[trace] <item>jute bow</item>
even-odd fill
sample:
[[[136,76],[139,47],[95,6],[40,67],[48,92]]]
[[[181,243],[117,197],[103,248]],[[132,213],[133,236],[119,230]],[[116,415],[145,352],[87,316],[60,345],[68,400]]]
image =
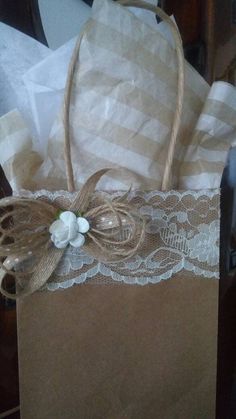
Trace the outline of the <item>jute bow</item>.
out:
[[[58,213],[58,207],[44,201],[24,198],[19,199],[13,197],[1,199],[0,207],[4,212],[0,219],[0,230],[1,234],[0,257],[6,260],[0,263],[3,272],[0,278],[0,285],[2,294],[10,298],[16,298],[31,294],[44,286],[55,270],[63,255],[65,249],[59,249],[52,244],[49,231],[50,226],[56,218]],[[104,169],[97,172],[90,177],[69,207],[69,211],[80,212],[89,222],[91,227],[86,234],[86,239],[83,250],[98,260],[108,263],[119,262],[131,257],[137,252],[143,242],[145,233],[145,221],[135,208],[128,201],[128,193],[116,199],[108,200],[101,193],[95,200],[93,196],[95,188],[101,177],[112,169]],[[18,290],[15,295],[8,293],[3,286],[4,273],[12,274],[18,281]],[[24,261],[24,271],[20,272],[20,263]],[[21,290],[19,284],[22,278],[24,285]],[[25,265],[28,259],[30,267],[27,269]]]

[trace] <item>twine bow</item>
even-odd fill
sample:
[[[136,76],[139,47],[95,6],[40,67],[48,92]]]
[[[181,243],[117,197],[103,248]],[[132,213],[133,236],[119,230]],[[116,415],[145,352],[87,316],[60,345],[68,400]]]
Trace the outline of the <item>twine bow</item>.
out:
[[[62,257],[65,250],[56,248],[51,241],[49,230],[50,226],[56,218],[58,213],[58,207],[41,200],[11,197],[0,200],[0,209],[4,209],[4,213],[0,218],[1,241],[0,246],[0,257],[6,260],[0,263],[3,271],[12,275],[17,279],[18,287],[23,278],[24,286],[15,295],[8,293],[3,287],[3,273],[0,279],[1,293],[11,299],[28,295],[43,287],[55,270]],[[97,172],[90,177],[76,196],[69,208],[70,211],[79,211],[89,222],[91,227],[86,234],[86,240],[83,247],[84,251],[101,261],[107,263],[116,263],[132,257],[138,250],[143,242],[145,233],[145,221],[137,211],[128,201],[128,193],[111,201],[107,200],[101,194],[97,198],[97,202],[92,198],[96,186],[101,177],[112,169],[104,169]],[[29,268],[24,267],[24,272],[16,268],[24,261],[29,261]]]

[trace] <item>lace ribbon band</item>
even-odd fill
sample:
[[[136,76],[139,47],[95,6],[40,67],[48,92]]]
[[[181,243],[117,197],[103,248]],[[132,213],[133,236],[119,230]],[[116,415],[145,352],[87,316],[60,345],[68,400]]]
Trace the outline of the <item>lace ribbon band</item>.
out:
[[[114,263],[108,263],[104,260],[100,261],[86,251],[84,247],[78,248],[71,246],[67,246],[55,270],[42,289],[55,290],[59,288],[67,288],[75,284],[85,283],[100,284],[113,284],[121,282],[128,284],[146,285],[150,283],[154,284],[173,277],[179,273],[188,277],[218,279],[219,275],[220,200],[220,189],[214,190],[186,191],[171,191],[167,192],[153,191],[146,192],[135,190],[130,192],[126,199],[129,206],[135,209],[134,214],[138,212],[145,221],[145,238],[138,251],[128,259]],[[64,191],[51,192],[47,191],[40,191],[34,192],[22,191],[19,197],[34,201],[38,200],[42,203],[50,203],[54,209],[68,209],[74,201],[77,193],[71,193]],[[91,209],[103,201],[117,202],[124,197],[124,192],[118,191],[112,193],[98,192],[94,194],[90,202]],[[34,257],[16,264],[18,285],[23,289],[27,286],[29,279],[20,273],[29,270],[34,261]],[[111,219],[117,225],[114,217],[112,213],[108,217],[101,216],[97,221],[100,229],[110,228]],[[123,229],[123,236],[127,236],[127,228]]]

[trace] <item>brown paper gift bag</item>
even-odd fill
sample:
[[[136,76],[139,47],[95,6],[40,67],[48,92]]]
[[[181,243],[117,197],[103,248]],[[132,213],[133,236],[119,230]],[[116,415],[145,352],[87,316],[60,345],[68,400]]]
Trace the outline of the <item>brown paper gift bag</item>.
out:
[[[159,9],[140,2],[131,3],[149,8],[169,21],[175,36],[179,66],[178,99],[161,191],[132,191],[125,196],[120,192],[92,194],[97,182],[107,169],[92,176],[78,194],[73,194],[73,172],[70,155],[69,120],[69,104],[74,66],[79,50],[79,42],[76,47],[69,75],[65,103],[65,155],[69,192],[47,192],[23,193],[22,198],[2,199],[0,207],[11,210],[6,215],[15,221],[4,234],[16,240],[6,242],[2,238],[1,255],[7,257],[2,265],[1,284],[3,294],[10,296],[4,289],[3,270],[15,275],[17,280],[19,353],[21,406],[22,419],[124,418],[199,419],[214,418],[215,412],[217,317],[219,262],[219,190],[170,191],[173,156],[180,120],[183,97],[183,55],[179,35],[174,25]],[[83,248],[69,246],[65,249],[52,245],[48,229],[59,211],[69,210],[79,217],[84,217],[91,222]],[[111,257],[113,264],[104,259],[103,253]],[[107,242],[107,233],[112,240]],[[41,292],[33,293],[41,287]]]

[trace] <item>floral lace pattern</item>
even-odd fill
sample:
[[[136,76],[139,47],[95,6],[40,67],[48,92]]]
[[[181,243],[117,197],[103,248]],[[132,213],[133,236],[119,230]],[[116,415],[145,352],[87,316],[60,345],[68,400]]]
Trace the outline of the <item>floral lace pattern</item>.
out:
[[[219,275],[219,246],[220,216],[220,189],[214,190],[188,191],[181,192],[177,191],[162,192],[156,191],[147,192],[139,191],[132,191],[129,197],[130,201],[135,204],[141,213],[147,219],[145,242],[138,255],[127,261],[114,264],[103,264],[84,252],[82,248],[75,248],[70,246],[66,249],[63,257],[50,281],[47,285],[48,290],[54,290],[60,288],[67,288],[75,284],[91,281],[98,283],[116,281],[120,281],[130,284],[144,285],[150,283],[156,283],[171,278],[174,274],[184,271],[191,272],[191,275],[217,279]],[[74,195],[63,191],[51,192],[43,190],[35,192],[21,191],[20,196],[34,197],[36,199],[45,199],[53,202],[61,208],[67,208]],[[123,194],[123,192],[107,193],[112,198]]]

